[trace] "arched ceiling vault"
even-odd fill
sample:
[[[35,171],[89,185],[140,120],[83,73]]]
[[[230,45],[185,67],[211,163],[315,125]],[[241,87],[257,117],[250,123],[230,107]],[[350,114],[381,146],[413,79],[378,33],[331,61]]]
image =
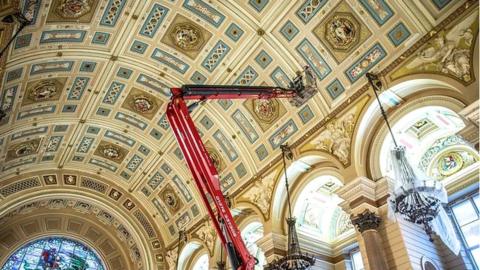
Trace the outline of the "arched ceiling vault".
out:
[[[3,189],[10,180],[31,173],[50,170],[61,179],[64,171],[86,172],[99,175],[99,181],[111,187],[116,186],[142,205],[166,245],[175,241],[178,229],[196,223],[206,214],[164,115],[169,96],[169,88],[189,84],[287,85],[289,79],[306,64],[310,65],[318,78],[319,93],[301,108],[293,108],[286,100],[256,101],[210,101],[197,109],[193,115],[203,139],[220,172],[224,190],[232,193],[274,160],[282,143],[295,141],[352,95],[365,81],[362,75],[369,70],[380,70],[396,59],[421,37],[466,1],[413,1],[355,0],[335,1],[314,0],[298,1],[208,1],[200,0],[140,1],[124,0],[78,1],[79,6],[69,6],[69,1],[55,0],[22,0],[22,9],[33,22],[15,40],[8,52],[2,83],[2,107],[8,114],[0,123],[0,184]],[[0,193],[0,203],[9,198]],[[43,181],[39,188],[49,188]],[[40,182],[44,174],[38,174]]]

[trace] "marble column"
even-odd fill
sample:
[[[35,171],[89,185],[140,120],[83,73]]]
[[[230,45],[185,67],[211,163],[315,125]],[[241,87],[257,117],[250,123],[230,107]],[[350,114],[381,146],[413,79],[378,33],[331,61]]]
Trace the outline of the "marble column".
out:
[[[368,259],[369,265],[371,270],[381,270],[388,269],[388,267],[384,250],[381,237],[377,229],[379,227],[381,220],[379,216],[367,209],[365,211],[357,215],[352,217],[352,222],[356,227],[361,234],[364,241],[366,253]]]

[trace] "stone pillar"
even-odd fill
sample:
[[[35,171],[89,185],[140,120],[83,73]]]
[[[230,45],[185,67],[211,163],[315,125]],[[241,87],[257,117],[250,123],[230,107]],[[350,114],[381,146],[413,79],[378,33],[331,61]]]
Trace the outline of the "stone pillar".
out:
[[[272,262],[275,258],[287,255],[286,254],[286,246],[287,241],[286,236],[276,233],[270,232],[265,234],[262,238],[256,241],[257,246],[264,252],[266,259],[267,263]]]
[[[369,264],[371,270],[379,270],[388,269],[388,267],[384,250],[381,237],[377,229],[379,226],[381,221],[380,217],[376,214],[367,209],[364,212],[352,217],[352,223],[356,226],[358,230],[361,234],[364,242],[366,254]]]
[[[433,262],[439,270],[470,269],[468,265],[450,251],[442,244],[440,239],[431,242],[421,226],[407,221],[399,216],[394,219],[389,219],[387,202],[389,182],[393,179],[384,178],[374,181],[364,177],[359,177],[349,182],[336,193],[345,200],[340,205],[346,212],[352,214],[352,222],[358,228],[357,237],[365,269],[387,269],[391,270],[412,269],[422,269],[423,262],[427,260]],[[385,265],[379,264],[379,257],[383,258]]]
[[[379,186],[377,183],[365,177],[358,177],[348,183],[337,191],[337,194],[345,201],[340,204],[344,211],[350,214],[354,220],[361,217],[365,218],[365,211],[378,214],[378,205],[386,202],[388,191],[386,184]],[[365,269],[381,269],[383,268],[371,268],[371,263],[375,267],[380,264],[374,262],[370,262],[370,260],[375,258],[368,254],[372,250],[371,247],[374,246],[381,247],[378,249],[385,249],[385,243],[382,239],[381,235],[378,231],[378,224],[380,224],[380,219],[378,219],[376,228],[371,222],[372,229],[375,229],[376,233],[367,232],[367,222],[361,226],[362,230],[357,230],[357,240],[359,244]],[[388,260],[386,260],[384,255],[384,263],[388,266]],[[382,269],[392,269],[390,266]],[[365,228],[366,237],[363,234]],[[357,223],[360,222],[359,218]]]

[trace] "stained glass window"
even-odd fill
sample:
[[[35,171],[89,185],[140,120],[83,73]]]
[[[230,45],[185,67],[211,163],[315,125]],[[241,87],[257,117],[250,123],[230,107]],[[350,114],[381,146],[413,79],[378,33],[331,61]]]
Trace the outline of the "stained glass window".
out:
[[[90,248],[74,240],[63,238],[53,237],[38,240],[28,243],[16,251],[7,261],[0,270],[43,270],[47,269],[52,270],[103,270],[105,269],[98,255]]]

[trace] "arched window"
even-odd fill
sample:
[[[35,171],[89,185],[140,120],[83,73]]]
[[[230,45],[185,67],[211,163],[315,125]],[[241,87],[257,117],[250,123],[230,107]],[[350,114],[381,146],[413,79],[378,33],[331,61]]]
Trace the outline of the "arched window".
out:
[[[297,228],[306,235],[313,235],[325,241],[329,241],[353,228],[348,215],[337,205],[343,200],[334,193],[342,184],[339,179],[329,175],[325,175],[316,178],[309,182],[302,190],[299,195],[294,207],[294,215],[297,219]]]
[[[458,115],[450,109],[438,106],[427,106],[409,112],[393,125],[392,129],[398,144],[402,145],[406,147],[406,155],[412,166],[416,167],[428,175],[439,180],[445,178],[474,163],[478,160],[478,156],[468,143],[455,134],[464,127],[464,123]],[[391,163],[390,152],[393,147],[393,143],[391,137],[387,136],[382,146],[380,157],[380,167],[383,175],[394,177]]]
[[[263,225],[259,222],[254,221],[250,223],[242,230],[241,234],[245,244],[248,250],[252,255],[258,259],[258,263],[255,267],[256,270],[263,269],[263,265],[266,264],[266,259],[264,254],[262,250],[257,246],[256,241],[263,237]]]
[[[192,270],[208,270],[209,268],[209,257],[207,254],[203,254],[197,259],[193,265]]]
[[[6,263],[3,265],[2,270],[33,269],[63,269],[94,270],[101,270],[105,269],[104,265],[99,258],[99,256],[90,248],[76,241],[70,239],[55,237],[50,238],[46,238],[34,241],[27,244],[20,248],[10,256]]]

